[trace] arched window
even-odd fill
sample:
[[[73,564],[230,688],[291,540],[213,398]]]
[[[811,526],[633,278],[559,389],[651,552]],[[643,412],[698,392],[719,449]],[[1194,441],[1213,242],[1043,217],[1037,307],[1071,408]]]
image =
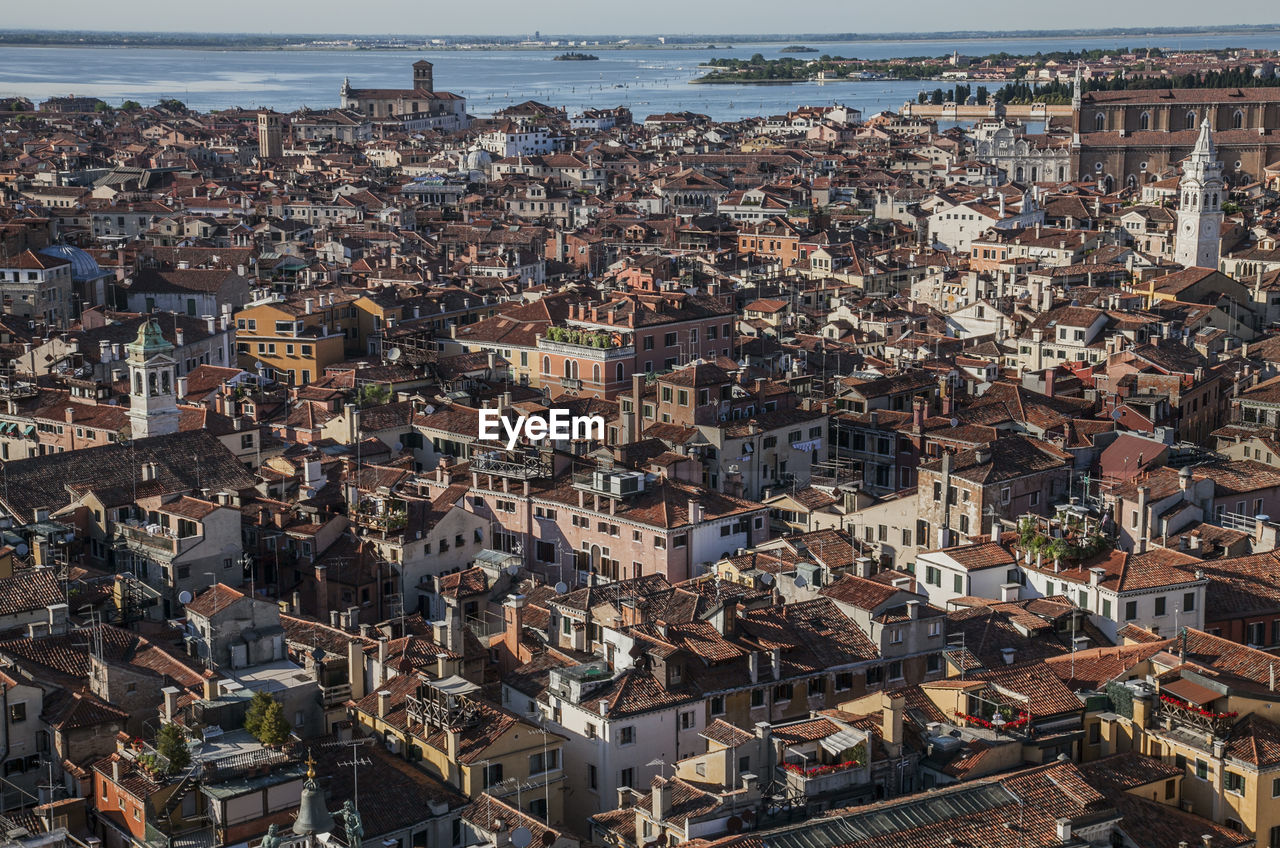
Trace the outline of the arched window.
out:
[[[1030,179],[1032,183],[1037,182],[1038,180],[1038,167],[1032,166],[1030,173]]]
[[[1065,167],[1059,166],[1057,173],[1057,181],[1061,182],[1065,181]]]
[[[616,381],[620,382],[625,379],[625,372],[623,363],[620,362],[616,364]]]
[[[162,385],[162,394],[167,395],[172,394],[171,375],[169,371],[165,370],[162,374],[161,387]]]
[[[592,382],[598,385],[601,380],[601,369],[599,364],[594,364],[592,374]]]
[[[134,377],[134,384],[133,393],[140,396],[143,392],[143,380],[141,372],[135,372]]]
[[[1185,127],[1188,129],[1195,129],[1196,125],[1196,113],[1194,110],[1190,110],[1186,113],[1185,122]]]
[[[1140,114],[1139,123],[1139,129],[1145,131],[1150,129],[1150,112],[1144,112]]]
[[[1101,112],[1095,113],[1095,131],[1102,131],[1105,127],[1105,115]]]
[[[1106,175],[1104,179],[1104,191],[1108,193],[1112,192],[1114,188],[1114,181],[1112,175]]]
[[[542,373],[548,375],[551,373],[550,362],[549,356],[544,355],[542,362]]]
[[[158,395],[158,389],[157,374],[153,371],[148,374],[148,389],[149,395],[154,396]]]
[[[1217,192],[1216,192],[1211,195],[1211,209],[1217,209],[1219,201]]]
[[[564,372],[563,376],[566,380],[572,378],[572,360],[565,360],[563,368]]]
[[[1242,110],[1236,110],[1233,116],[1233,128],[1238,129],[1243,128],[1244,115]]]
[[[1137,179],[1135,175],[1129,174],[1126,181],[1129,188],[1134,188],[1137,184]]]
[[[1015,177],[1015,181],[1022,181],[1024,178],[1024,168],[1020,166],[1016,168]]]

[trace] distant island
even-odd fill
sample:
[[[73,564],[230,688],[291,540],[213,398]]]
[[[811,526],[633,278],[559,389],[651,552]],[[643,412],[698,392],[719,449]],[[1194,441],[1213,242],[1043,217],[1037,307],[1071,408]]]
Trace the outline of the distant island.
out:
[[[820,52],[815,48],[804,45],[788,45],[780,50],[781,53],[815,53]]]
[[[599,57],[591,54],[571,51],[552,57],[556,61],[594,61],[599,59]]]

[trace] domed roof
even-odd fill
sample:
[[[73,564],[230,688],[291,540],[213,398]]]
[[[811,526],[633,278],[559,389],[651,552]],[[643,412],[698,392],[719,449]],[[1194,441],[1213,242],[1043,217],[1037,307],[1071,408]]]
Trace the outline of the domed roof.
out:
[[[71,263],[73,279],[77,281],[86,281],[96,279],[105,275],[95,259],[85,251],[75,246],[63,244],[56,244],[38,250],[40,254],[66,259]]]

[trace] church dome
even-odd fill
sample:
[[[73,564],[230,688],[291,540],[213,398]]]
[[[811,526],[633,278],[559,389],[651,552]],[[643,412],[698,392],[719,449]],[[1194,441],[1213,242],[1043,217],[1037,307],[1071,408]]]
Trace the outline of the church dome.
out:
[[[39,249],[39,254],[65,259],[71,263],[73,279],[78,282],[94,280],[106,275],[92,256],[85,251],[72,245],[58,244]]]

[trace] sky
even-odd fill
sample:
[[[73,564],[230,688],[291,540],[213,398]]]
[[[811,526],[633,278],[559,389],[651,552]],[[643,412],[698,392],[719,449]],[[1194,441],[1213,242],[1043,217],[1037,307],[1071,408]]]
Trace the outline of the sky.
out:
[[[213,32],[310,33],[436,35],[469,34],[522,35],[534,32],[572,34],[631,34],[879,32],[1091,28],[1157,26],[1161,27],[1280,23],[1280,9],[1269,0],[1240,0],[1227,4],[1188,0],[1080,0],[1029,3],[1024,0],[911,0],[892,4],[877,0],[805,0],[801,3],[772,0],[643,0],[639,3],[598,0],[302,0],[221,0],[213,4],[188,0],[63,0],[51,5],[7,1],[0,28]]]

